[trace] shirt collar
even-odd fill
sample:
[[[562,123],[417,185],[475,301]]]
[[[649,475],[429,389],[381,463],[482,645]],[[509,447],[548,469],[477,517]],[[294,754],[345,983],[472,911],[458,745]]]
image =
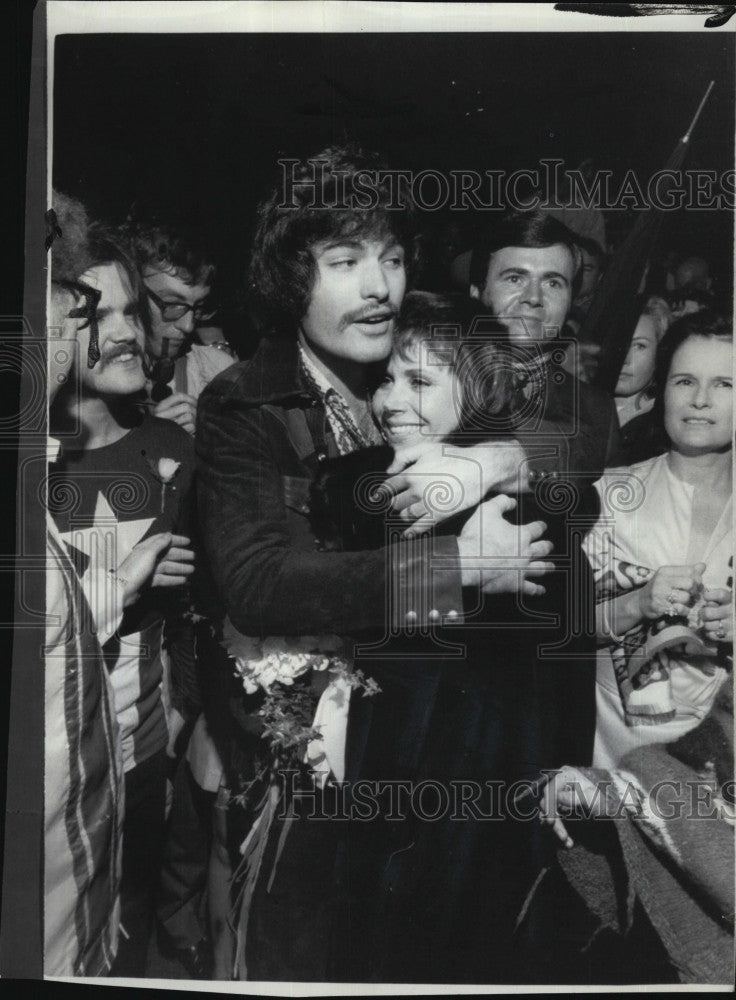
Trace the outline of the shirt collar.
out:
[[[344,398],[323,373],[308,356],[301,344],[298,345],[299,355],[301,365],[313,385],[317,390],[320,397],[323,401],[332,393],[336,394],[345,402]]]
[[[637,416],[647,413],[654,407],[654,401],[638,393],[630,397],[614,397],[616,407],[620,425],[622,426]]]
[[[369,417],[369,412],[366,403],[366,422],[362,428],[342,394],[330,382],[326,375],[320,371],[299,344],[299,354],[303,380],[310,390],[317,394],[322,403],[339,452],[345,454],[360,448],[368,447],[378,442],[378,432]]]

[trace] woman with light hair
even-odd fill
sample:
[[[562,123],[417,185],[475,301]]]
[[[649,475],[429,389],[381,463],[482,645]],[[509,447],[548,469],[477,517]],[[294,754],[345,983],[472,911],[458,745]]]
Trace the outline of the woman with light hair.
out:
[[[672,321],[672,316],[666,301],[658,296],[650,296],[645,300],[626,355],[614,392],[616,406],[620,429],[620,450],[611,460],[611,465],[625,465],[644,460],[665,450],[667,442],[654,432],[651,415],[654,404],[652,389],[657,347]]]

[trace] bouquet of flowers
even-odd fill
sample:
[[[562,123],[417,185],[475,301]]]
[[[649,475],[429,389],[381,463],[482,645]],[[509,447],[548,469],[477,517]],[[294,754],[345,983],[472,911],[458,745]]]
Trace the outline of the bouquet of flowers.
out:
[[[227,620],[223,627],[222,644],[235,663],[235,675],[241,679],[245,695],[263,695],[257,714],[262,724],[262,738],[269,742],[265,764],[234,800],[253,809],[254,820],[240,848],[241,859],[232,877],[238,889],[231,918],[231,929],[235,936],[234,979],[246,979],[245,950],[249,913],[273,821],[283,794],[278,772],[303,769],[318,784],[323,785],[329,769],[342,781],[342,762],[331,758],[321,744],[330,742],[328,729],[345,729],[349,699],[353,691],[361,690],[364,696],[380,691],[375,681],[354,668],[344,652],[344,641],[333,635],[255,638],[244,636]],[[287,817],[269,882],[270,888],[291,818]]]

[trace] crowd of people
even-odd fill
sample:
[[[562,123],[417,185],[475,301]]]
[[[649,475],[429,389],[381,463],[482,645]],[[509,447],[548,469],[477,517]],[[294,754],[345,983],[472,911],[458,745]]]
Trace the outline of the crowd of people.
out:
[[[417,209],[381,181],[377,157],[350,146],[330,148],[294,169],[289,204],[277,186],[259,206],[247,273],[248,327],[259,346],[242,361],[226,340],[216,304],[217,260],[190,221],[138,203],[122,224],[91,220],[80,201],[55,193],[49,324],[50,431],[47,542],[46,725],[45,974],[144,977],[156,946],[180,964],[183,978],[305,982],[597,982],[592,954],[620,981],[729,982],[733,936],[732,483],[731,314],[713,293],[708,261],[687,255],[645,290],[613,395],[598,384],[608,354],[580,333],[606,264],[605,233],[536,209],[482,221],[472,251],[446,275],[451,291],[424,286]],[[344,203],[345,181],[375,172],[375,204]],[[614,920],[620,898],[630,900],[628,921]],[[655,792],[664,781],[671,792],[663,809]]]

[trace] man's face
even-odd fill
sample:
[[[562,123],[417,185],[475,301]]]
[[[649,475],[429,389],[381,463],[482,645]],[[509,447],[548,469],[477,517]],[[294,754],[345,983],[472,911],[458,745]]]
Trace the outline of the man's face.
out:
[[[694,288],[704,291],[710,291],[712,284],[708,263],[704,259],[696,257],[691,257],[682,262],[675,271],[674,276],[675,288]]]
[[[510,340],[518,342],[542,341],[558,336],[570,309],[574,271],[573,253],[563,243],[541,248],[505,247],[492,254],[484,286],[480,288],[471,284],[471,296],[481,300],[508,329]]]
[[[394,318],[402,302],[406,285],[404,249],[389,238],[385,240],[345,240],[319,243],[312,247],[316,268],[316,274],[308,308],[300,323],[300,337],[329,365],[330,357],[366,364],[384,360],[391,352]]]
[[[193,338],[195,330],[195,318],[193,308],[202,307],[210,293],[210,287],[205,284],[188,284],[184,279],[185,275],[176,272],[173,268],[168,270],[156,270],[152,268],[145,268],[142,275],[144,284],[149,291],[165,304],[161,305],[149,295],[148,299],[150,308],[151,330],[146,337],[146,350],[150,357],[161,357],[164,337],[169,339],[168,356],[173,358],[182,352]],[[191,306],[179,318],[166,319],[163,314],[166,304],[171,307],[182,306]]]
[[[100,358],[92,369],[88,368],[87,361],[90,333],[89,323],[78,329],[78,370],[82,390],[86,395],[103,396],[124,396],[138,391],[146,385],[143,364],[144,335],[134,294],[127,277],[121,267],[114,262],[93,267],[80,277],[80,282],[99,290],[101,295],[97,310]]]

